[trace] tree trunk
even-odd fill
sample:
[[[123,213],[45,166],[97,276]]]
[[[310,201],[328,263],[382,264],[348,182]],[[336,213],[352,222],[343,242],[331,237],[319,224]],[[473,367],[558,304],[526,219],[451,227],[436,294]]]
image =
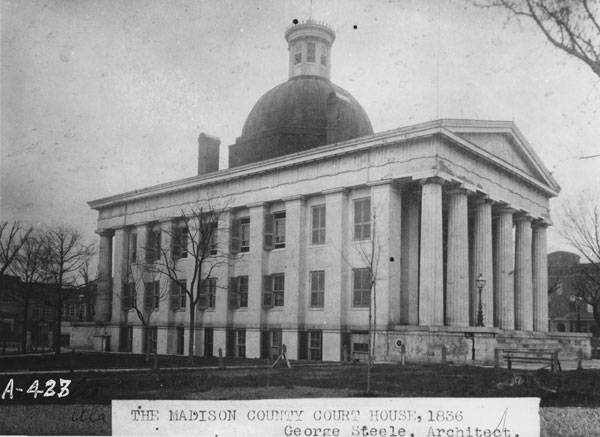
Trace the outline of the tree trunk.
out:
[[[190,313],[189,340],[188,345],[189,361],[190,365],[193,365],[194,357],[194,348],[195,326],[195,305],[190,301]]]
[[[600,302],[596,303],[597,304],[592,305],[593,316],[596,324],[596,335],[600,335]]]
[[[151,348],[150,339],[150,333],[149,326],[144,326],[144,339],[146,347],[145,348],[145,361],[147,364],[150,360],[150,352]]]
[[[26,353],[27,349],[27,344],[28,318],[29,298],[30,297],[26,296],[24,301],[23,314],[23,333],[22,337],[21,346],[22,353]]]
[[[55,347],[56,355],[59,355],[61,351],[61,331],[62,325],[61,327],[62,319],[62,313],[61,309],[62,305],[60,301],[59,300],[59,305],[57,305],[57,315],[56,319],[57,325],[55,330],[55,334],[54,343]]]

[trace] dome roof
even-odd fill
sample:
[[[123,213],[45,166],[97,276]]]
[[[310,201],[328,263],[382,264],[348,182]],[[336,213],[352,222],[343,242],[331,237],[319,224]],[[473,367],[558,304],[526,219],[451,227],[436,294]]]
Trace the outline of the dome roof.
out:
[[[373,130],[369,119],[364,110],[351,94],[321,76],[295,76],[275,87],[263,95],[257,102],[248,116],[240,136],[230,150],[230,167],[297,152],[311,148],[372,134]]]
[[[265,93],[257,102],[248,116],[243,128],[241,137],[249,137],[272,131],[282,131],[307,130],[325,134],[328,127],[328,102],[330,107],[334,100],[341,100],[336,129],[340,131],[336,141],[343,141],[349,139],[372,134],[373,130],[369,119],[362,107],[347,91],[329,81],[318,76],[296,76]]]

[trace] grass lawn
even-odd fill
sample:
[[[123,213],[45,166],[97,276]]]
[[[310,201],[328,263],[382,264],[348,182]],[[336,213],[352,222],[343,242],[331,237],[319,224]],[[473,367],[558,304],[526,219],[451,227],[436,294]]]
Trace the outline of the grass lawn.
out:
[[[366,369],[364,364],[295,366],[291,369],[283,368],[271,369],[261,360],[226,360],[227,369],[211,369],[207,367],[219,365],[217,359],[196,359],[194,370],[177,369],[190,364],[185,357],[160,357],[160,371],[127,372],[117,370],[121,368],[149,367],[142,356],[110,354],[78,354],[74,357],[68,353],[61,356],[39,356],[0,358],[0,371],[23,369],[36,370],[66,369],[73,361],[79,369],[102,368],[113,368],[112,373],[84,372],[52,374],[22,374],[15,376],[0,376],[0,391],[12,377],[16,387],[27,387],[36,379],[42,384],[48,379],[71,378],[70,395],[61,399],[39,397],[35,399],[23,393],[15,393],[15,399],[9,403],[0,403],[6,420],[0,427],[1,433],[22,433],[31,413],[38,410],[41,418],[26,426],[31,434],[110,434],[110,399],[248,399],[334,397],[360,397],[366,395]],[[542,407],[540,411],[542,436],[577,436],[600,435],[600,370],[565,371],[555,376],[546,371],[510,371],[503,369],[433,364],[400,366],[388,364],[374,366],[372,374],[372,397],[540,397]],[[100,423],[70,423],[71,411],[80,411],[82,403],[95,411],[100,411],[108,419]],[[65,414],[58,414],[56,408],[65,408]],[[256,365],[253,369],[241,365]]]
[[[197,370],[178,370],[177,367],[190,365],[186,357],[160,357],[161,370],[157,372],[99,372],[23,375],[14,376],[15,386],[27,387],[36,379],[41,380],[63,378],[71,379],[71,395],[62,399],[51,398],[34,400],[22,393],[16,402],[83,403],[107,404],[113,399],[254,399],[270,397],[364,396],[366,388],[366,369],[364,364],[295,366],[291,369],[284,368],[270,369],[264,360],[225,360],[227,369],[208,369],[203,367],[219,365],[217,359],[196,358]],[[600,407],[600,370],[565,371],[555,376],[546,371],[509,371],[504,369],[434,364],[407,365],[379,364],[372,371],[372,391],[374,396],[434,397],[540,397],[543,407]],[[151,367],[141,355],[130,355],[89,353],[72,355],[68,353],[60,356],[0,357],[0,371],[21,369],[36,370],[68,369],[72,361],[79,369]],[[0,376],[0,390],[7,384],[10,376]],[[244,365],[261,366],[252,368],[234,368]]]

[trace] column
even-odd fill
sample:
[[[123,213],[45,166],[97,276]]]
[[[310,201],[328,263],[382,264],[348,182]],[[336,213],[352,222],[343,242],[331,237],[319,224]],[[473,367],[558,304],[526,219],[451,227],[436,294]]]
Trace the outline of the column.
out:
[[[516,220],[515,255],[515,280],[514,284],[515,288],[515,329],[520,330],[529,331],[533,330],[533,304],[532,281],[532,236],[531,217],[524,215],[517,215]]]
[[[110,321],[111,317],[112,280],[112,238],[115,232],[111,229],[104,229],[96,232],[100,235],[99,254],[98,279],[97,292],[95,307],[95,319],[99,322],[105,322]]]
[[[401,204],[401,197],[400,193],[391,180],[387,180],[371,184],[372,190],[373,242],[374,253],[371,254],[377,264],[373,266],[377,274],[375,291],[376,307],[375,322],[380,329],[400,322],[400,258]]]
[[[447,258],[446,307],[446,324],[452,326],[469,326],[469,264],[468,241],[468,220],[467,193],[465,189],[458,188],[450,191],[448,215]]]
[[[400,304],[401,324],[415,325],[419,324],[419,244],[420,196],[422,191],[417,187],[407,189],[403,194],[402,218],[401,259],[401,300]]]
[[[263,202],[248,205],[250,218],[250,250],[248,254],[248,277],[249,285],[248,312],[252,318],[246,330],[246,356],[249,358],[260,358],[260,330],[262,326],[262,292],[264,268],[264,240],[263,235],[264,227],[265,205]]]
[[[533,329],[536,331],[548,332],[548,286],[547,249],[546,230],[548,225],[543,221],[534,222],[532,241],[532,254],[533,258],[532,262],[533,278]]]
[[[424,181],[422,185],[421,218],[420,253],[419,307],[419,325],[443,325],[444,320],[443,277],[443,255],[442,204],[442,180],[438,178],[432,178]]]
[[[479,292],[475,281],[480,275],[487,282],[481,293],[481,300],[484,326],[492,327],[494,325],[493,312],[494,307],[493,302],[494,291],[493,270],[492,243],[492,202],[488,199],[480,198],[475,200],[474,218],[473,225],[473,246],[470,289],[471,293],[472,310],[471,315],[472,325],[475,325],[477,321],[479,298]]]
[[[495,271],[494,276],[494,325],[502,329],[514,330],[514,247],[512,230],[513,224],[512,216],[514,210],[507,208],[503,208],[498,211],[498,215],[495,226],[494,257],[495,263],[494,267]]]

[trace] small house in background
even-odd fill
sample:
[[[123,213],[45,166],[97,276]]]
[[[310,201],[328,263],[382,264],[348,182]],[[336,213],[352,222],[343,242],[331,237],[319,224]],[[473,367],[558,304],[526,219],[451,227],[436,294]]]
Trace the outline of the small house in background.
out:
[[[13,353],[25,351],[41,351],[50,350],[53,345],[53,337],[56,330],[57,310],[53,297],[54,290],[51,284],[35,283],[31,285],[23,283],[18,276],[3,275],[0,285],[0,353]],[[69,287],[64,289],[64,301],[61,309],[62,313],[61,346],[79,349],[92,349],[93,325],[96,284],[92,282],[86,286],[80,287]]]
[[[580,297],[579,289],[581,282],[587,278],[586,271],[591,274],[596,274],[597,268],[589,263],[581,263],[579,255],[565,251],[556,251],[548,255],[549,303],[549,327],[551,331],[560,332],[592,332],[596,338],[600,335],[600,331],[595,322],[593,315],[593,308]],[[595,268],[596,272],[592,272]]]

